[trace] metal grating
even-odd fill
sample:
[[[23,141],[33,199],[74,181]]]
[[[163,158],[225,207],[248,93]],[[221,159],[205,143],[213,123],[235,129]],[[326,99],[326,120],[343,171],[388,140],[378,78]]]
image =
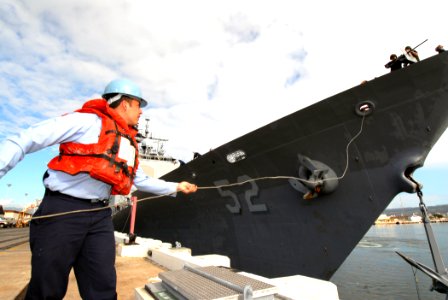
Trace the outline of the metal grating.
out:
[[[186,269],[165,272],[158,274],[164,284],[166,284],[172,289],[176,291],[187,299],[241,299],[242,293],[234,290],[222,284],[195,273]],[[196,268],[200,271],[212,276],[243,288],[247,285],[250,285],[253,291],[253,298],[264,297],[271,295],[273,300],[273,295],[277,292],[277,288],[269,284],[233,272],[227,269],[213,266],[209,267]]]

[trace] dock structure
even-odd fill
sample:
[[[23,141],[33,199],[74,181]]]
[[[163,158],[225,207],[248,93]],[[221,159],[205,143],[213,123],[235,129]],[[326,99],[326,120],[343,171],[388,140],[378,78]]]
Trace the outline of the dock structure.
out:
[[[162,293],[171,297],[173,296],[177,299],[211,299],[215,300],[222,299],[234,300],[241,299],[274,299],[274,295],[278,292],[278,288],[265,282],[242,275],[225,268],[213,266],[208,267],[192,268],[186,266],[184,269],[159,273],[161,281],[157,283],[150,283],[145,286],[146,290],[155,295],[159,295]]]
[[[150,278],[144,286],[135,287],[135,300],[152,300],[163,299],[167,300],[202,299],[256,299],[263,300],[276,299],[335,300],[339,299],[336,285],[328,281],[313,278],[299,275],[277,278],[267,278],[231,268],[230,259],[225,256],[213,254],[195,256],[191,255],[191,249],[179,246],[175,247],[168,243],[153,239],[137,237],[134,244],[127,244],[127,238],[126,234],[116,232],[117,250],[117,255],[143,257],[167,270],[159,273],[157,277]]]

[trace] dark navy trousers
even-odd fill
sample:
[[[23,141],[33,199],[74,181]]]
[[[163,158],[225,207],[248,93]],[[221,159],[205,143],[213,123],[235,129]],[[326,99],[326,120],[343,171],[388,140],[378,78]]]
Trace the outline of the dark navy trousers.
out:
[[[25,299],[63,299],[66,293],[70,271],[73,267],[81,297],[86,300],[116,299],[115,242],[110,207],[99,211],[78,213],[71,215],[32,220],[30,226],[30,244],[32,255],[32,262],[31,278]],[[69,211],[97,208],[104,207],[102,203],[94,203],[62,194],[47,192],[34,216],[39,216]]]

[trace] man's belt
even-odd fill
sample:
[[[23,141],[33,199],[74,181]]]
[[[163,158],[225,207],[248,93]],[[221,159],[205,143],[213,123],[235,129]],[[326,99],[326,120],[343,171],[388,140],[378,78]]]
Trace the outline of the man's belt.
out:
[[[75,200],[87,202],[94,204],[101,204],[105,206],[109,205],[109,199],[87,199],[76,197],[62,193],[58,191],[53,191],[47,188],[46,187],[44,196],[55,196],[62,197]]]

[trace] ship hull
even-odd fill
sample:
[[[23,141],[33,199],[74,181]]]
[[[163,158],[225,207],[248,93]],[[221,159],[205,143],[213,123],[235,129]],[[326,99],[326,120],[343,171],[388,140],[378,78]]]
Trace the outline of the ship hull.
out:
[[[194,194],[139,201],[135,229],[137,235],[159,239],[191,248],[194,255],[215,253],[230,256],[232,267],[269,277],[275,277],[299,274],[329,280],[375,221],[399,192],[415,192],[416,185],[405,175],[423,165],[425,158],[448,124],[448,55],[441,54],[401,70],[380,77],[333,96],[271,123],[211,151],[164,176],[167,181],[188,180],[203,188]],[[315,190],[300,179],[307,180],[312,172],[309,163],[327,171],[327,181]],[[129,209],[115,214],[114,223],[116,230],[127,232]],[[244,152],[233,164],[228,161],[227,156],[240,150]],[[275,178],[275,176],[297,177],[303,186],[285,178]],[[304,187],[309,189],[314,198],[306,199]],[[137,191],[136,196],[140,199],[151,196]],[[247,182],[241,185],[226,186],[236,182]],[[326,191],[327,183],[333,183],[332,189]],[[362,110],[365,105],[370,106],[368,111]]]

